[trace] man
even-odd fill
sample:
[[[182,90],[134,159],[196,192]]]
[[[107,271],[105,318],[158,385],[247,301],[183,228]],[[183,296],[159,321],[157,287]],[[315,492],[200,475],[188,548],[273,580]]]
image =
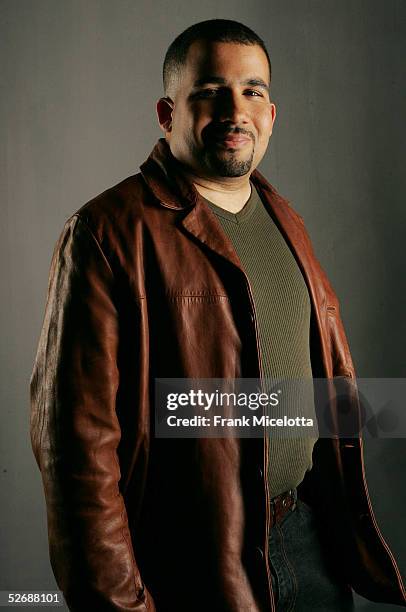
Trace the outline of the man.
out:
[[[33,449],[43,477],[47,505],[50,552],[54,573],[71,611],[213,611],[353,610],[351,587],[373,601],[406,605],[405,593],[398,567],[376,524],[367,491],[360,438],[310,438],[277,443],[267,431],[261,439],[217,438],[164,439],[154,436],[154,382],[156,378],[212,378],[321,377],[351,381],[355,375],[334,292],[314,255],[301,219],[256,169],[268,146],[277,110],[270,97],[271,66],[263,41],[246,26],[226,19],[198,23],[181,34],[168,49],[164,65],[165,96],[157,102],[158,119],[164,135],[138,173],[90,201],[68,220],[56,247],[51,267],[46,313],[31,383]],[[357,412],[356,394],[352,395],[350,409]]]

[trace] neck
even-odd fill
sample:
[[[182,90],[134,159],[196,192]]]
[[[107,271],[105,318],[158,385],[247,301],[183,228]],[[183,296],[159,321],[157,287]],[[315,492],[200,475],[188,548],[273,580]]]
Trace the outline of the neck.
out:
[[[241,210],[251,195],[251,186],[248,175],[241,177],[231,179],[224,179],[220,176],[218,180],[211,180],[188,173],[187,178],[192,182],[198,193],[218,206],[230,212],[235,213]]]

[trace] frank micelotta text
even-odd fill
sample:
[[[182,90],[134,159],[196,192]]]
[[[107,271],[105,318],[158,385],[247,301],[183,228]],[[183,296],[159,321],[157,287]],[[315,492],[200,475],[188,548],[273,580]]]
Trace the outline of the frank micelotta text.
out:
[[[240,417],[229,418],[216,415],[212,417],[196,415],[190,418],[178,417],[174,415],[167,416],[167,424],[172,427],[264,427],[313,427],[313,419],[303,417],[303,416],[277,418],[264,415],[260,416],[252,415],[244,415]]]

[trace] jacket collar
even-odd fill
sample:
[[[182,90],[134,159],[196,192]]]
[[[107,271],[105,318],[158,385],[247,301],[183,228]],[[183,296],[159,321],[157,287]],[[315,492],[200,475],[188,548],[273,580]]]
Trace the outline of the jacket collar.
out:
[[[194,186],[183,177],[180,164],[174,157],[171,152],[168,144],[164,138],[160,138],[154,147],[148,158],[140,167],[143,178],[161,205],[165,207],[180,210],[195,204],[198,197],[198,193]]]

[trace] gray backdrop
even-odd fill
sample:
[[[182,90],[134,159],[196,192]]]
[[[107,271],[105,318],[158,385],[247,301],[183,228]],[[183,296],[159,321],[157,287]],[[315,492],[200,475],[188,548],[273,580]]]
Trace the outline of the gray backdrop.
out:
[[[155,1],[139,0],[13,0],[1,2],[1,137],[0,141],[1,203],[2,329],[1,358],[1,502],[0,589],[53,589],[55,585],[48,559],[44,502],[40,475],[31,452],[28,430],[28,385],[43,315],[51,251],[66,219],[88,199],[137,170],[160,135],[153,106],[161,93],[161,64],[167,46],[178,33],[195,21],[217,17],[238,19],[255,29],[268,44],[273,62],[273,96],[279,110],[270,149],[260,169],[304,217],[318,255],[341,299],[343,316],[359,377],[405,377],[404,347],[406,342],[404,253],[405,229],[403,146],[405,135],[401,123],[401,110],[405,105],[401,66],[406,8],[405,0],[257,0]],[[405,504],[405,441],[387,440],[366,444],[367,476],[377,518],[404,574],[406,569]],[[367,612],[400,609],[357,599],[358,609]]]

